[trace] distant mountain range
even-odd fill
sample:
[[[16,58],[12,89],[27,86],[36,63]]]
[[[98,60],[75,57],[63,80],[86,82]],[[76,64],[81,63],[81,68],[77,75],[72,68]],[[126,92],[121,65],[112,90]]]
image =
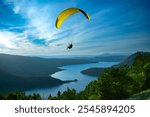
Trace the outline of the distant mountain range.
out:
[[[49,76],[49,74],[52,74],[60,70],[60,69],[57,68],[59,67],[72,64],[90,63],[91,61],[86,60],[74,59],[54,59],[50,59],[34,57],[21,56],[15,55],[0,54],[0,69],[14,75],[19,76],[29,77],[33,76],[34,77]]]
[[[58,79],[52,78],[50,75],[60,70],[60,69],[57,68],[61,66],[73,64],[89,63],[92,62],[87,60],[71,59],[50,59],[34,57],[20,56],[14,55],[0,54],[0,92],[3,91],[23,90],[39,87],[50,87],[59,85],[63,83],[69,82],[71,81],[62,81]]]
[[[104,55],[96,56],[94,59],[98,61],[102,61],[111,62],[120,62],[126,59],[128,56],[122,55],[115,55],[108,54]]]
[[[137,56],[148,55],[150,54],[150,52],[137,52],[133,54],[126,58],[124,61],[120,62],[120,64],[114,66],[114,67],[118,67],[126,65],[130,67],[131,65],[132,67],[133,62],[134,64],[135,59]]]
[[[100,59],[98,60],[105,60],[106,57],[106,60],[120,60],[121,62],[117,65],[112,66],[114,67],[118,67],[126,65],[130,67],[134,62],[135,58],[139,55],[141,55],[150,54],[149,52],[137,52],[127,57],[125,56],[115,56],[114,55],[114,59],[110,59],[113,58],[113,56],[97,57],[98,58]],[[107,68],[91,68],[87,69],[80,72],[87,75],[95,76],[98,76]]]
[[[91,56],[83,57],[75,57],[75,59],[88,60],[88,61],[97,62],[101,62],[99,61],[106,62],[120,62],[126,59],[128,56],[124,55],[117,55],[109,54],[105,54],[103,55],[94,56],[90,57]]]

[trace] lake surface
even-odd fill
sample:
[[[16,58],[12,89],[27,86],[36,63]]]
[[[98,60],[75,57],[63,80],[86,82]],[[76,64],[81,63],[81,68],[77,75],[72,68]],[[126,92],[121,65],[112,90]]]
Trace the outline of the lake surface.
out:
[[[67,88],[74,89],[72,88],[76,89],[77,92],[84,90],[84,89],[86,86],[87,85],[92,81],[96,79],[97,79],[97,77],[85,75],[86,74],[79,73],[83,70],[85,70],[91,68],[96,68],[94,67],[100,68],[111,67],[113,65],[118,64],[118,62],[97,62],[99,63],[82,64],[75,65],[71,65],[60,67],[59,68],[63,70],[61,71],[59,71],[51,75],[52,77],[63,80],[72,80],[76,79],[79,81],[75,82],[72,82],[63,84],[55,87],[49,88],[39,88],[38,90],[38,88],[26,91],[26,93],[27,95],[35,93],[39,93],[43,98],[47,98],[51,93],[52,96],[56,96],[58,91],[64,92],[63,91],[67,90]]]

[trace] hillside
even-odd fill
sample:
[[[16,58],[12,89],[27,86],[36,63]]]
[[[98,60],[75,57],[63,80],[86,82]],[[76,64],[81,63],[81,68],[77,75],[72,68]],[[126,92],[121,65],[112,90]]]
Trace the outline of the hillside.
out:
[[[21,91],[34,88],[46,87],[50,87],[59,85],[63,83],[69,82],[71,81],[61,81],[61,80],[50,77],[50,75],[60,70],[60,69],[56,68],[65,65],[74,64],[89,63],[89,61],[85,60],[67,59],[47,59],[35,57],[20,56],[14,55],[0,54],[0,92],[8,91],[21,90]]]
[[[121,62],[127,58],[129,56],[121,55],[117,55],[109,54],[106,54],[102,55],[94,56],[80,57],[74,57],[75,59],[86,60],[96,62],[101,62],[99,61],[106,62]]]
[[[150,100],[150,90],[145,90],[147,91],[143,91],[141,92],[133,95],[128,99],[131,100]]]
[[[99,62],[101,61],[108,62],[120,62],[121,63],[127,60],[128,57],[124,55],[117,55],[107,54],[103,54],[105,55],[100,55],[92,58],[88,58],[88,57],[83,59],[88,60],[95,62]],[[86,75],[95,76],[99,77],[98,76],[102,73],[103,73],[103,71],[107,68],[91,68],[87,69],[80,72]],[[120,66],[118,65],[113,65],[116,66]]]
[[[86,75],[93,76],[97,76],[97,77],[105,71],[105,69],[108,69],[106,68],[91,68],[87,69],[80,72]]]
[[[17,76],[32,77],[30,76],[37,77],[41,77],[46,76],[46,77],[50,75],[48,74],[52,74],[58,71],[60,70],[56,67],[60,67],[65,65],[76,64],[86,63],[90,63],[91,61],[86,60],[72,59],[50,59],[34,57],[20,56],[14,55],[0,54],[0,69],[7,72]]]
[[[100,55],[95,57],[94,59],[97,61],[101,61],[114,62],[121,62],[127,58],[128,56],[123,55],[119,55],[107,54],[103,54],[105,55]]]
[[[21,77],[13,75],[2,70],[0,70],[0,92],[13,91],[18,90],[22,91],[24,90],[39,87],[37,88],[42,87],[50,87],[59,85],[63,83],[64,83],[64,82],[58,79],[57,79],[50,77]]]
[[[113,66],[116,67],[120,67],[126,65],[130,67],[131,66],[132,66],[135,61],[135,59],[139,57],[140,56],[142,56],[140,57],[145,56],[150,54],[150,52],[137,52],[131,55],[121,62],[120,63],[120,64]]]

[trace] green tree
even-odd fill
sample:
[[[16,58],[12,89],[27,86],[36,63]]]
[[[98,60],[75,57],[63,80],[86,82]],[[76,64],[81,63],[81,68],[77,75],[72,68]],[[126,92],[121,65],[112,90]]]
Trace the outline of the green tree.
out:
[[[6,97],[7,100],[22,100],[26,99],[25,93],[23,92],[18,92],[20,91],[16,92],[12,92],[7,94]]]
[[[145,64],[144,69],[144,71],[146,78],[145,82],[143,86],[144,91],[146,89],[150,89],[150,63],[146,63],[148,64]]]
[[[71,89],[67,88],[67,91],[64,91],[60,97],[60,99],[69,100],[75,100],[76,98],[76,90],[75,89]]]
[[[59,91],[58,90],[57,97],[60,97],[61,96],[61,92]]]
[[[104,99],[124,99],[128,98],[128,97],[136,92],[136,87],[137,85],[135,81],[130,77],[129,77],[127,73],[129,69],[127,68],[129,67],[123,66],[125,67],[117,68],[111,68],[107,70],[104,74],[102,74],[98,81],[99,86],[99,90],[101,94],[103,100]]]
[[[0,96],[0,100],[4,100],[4,97],[1,93]]]

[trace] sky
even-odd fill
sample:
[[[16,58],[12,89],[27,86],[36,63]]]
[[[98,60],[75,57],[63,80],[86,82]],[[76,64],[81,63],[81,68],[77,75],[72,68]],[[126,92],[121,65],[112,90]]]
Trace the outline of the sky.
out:
[[[13,54],[18,55],[41,56],[59,56],[82,55],[98,55],[107,53],[118,54],[125,54],[133,53],[137,51],[150,51],[150,10],[149,3],[150,5],[150,0],[0,0],[0,53]],[[82,13],[78,13],[73,15],[66,20],[62,25],[60,29],[56,29],[55,24],[58,15],[64,10],[71,7],[78,8],[83,10],[90,15],[91,19],[87,20]],[[69,50],[66,49],[69,43],[73,43],[73,48]]]

